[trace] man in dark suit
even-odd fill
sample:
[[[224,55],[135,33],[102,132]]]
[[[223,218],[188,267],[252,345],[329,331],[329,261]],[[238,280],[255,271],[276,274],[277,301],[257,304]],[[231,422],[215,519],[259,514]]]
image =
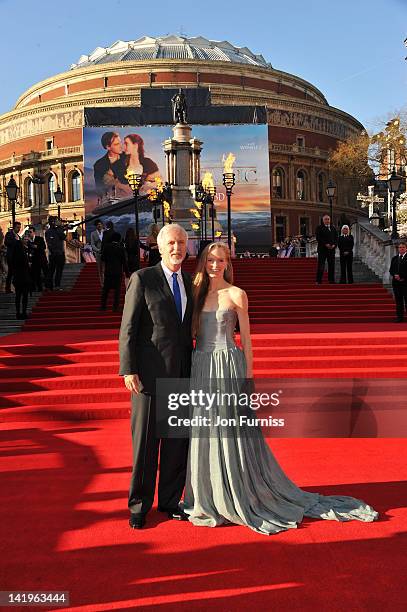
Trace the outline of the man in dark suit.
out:
[[[120,292],[123,276],[126,269],[126,259],[124,247],[121,242],[121,235],[117,232],[113,232],[110,242],[106,244],[101,257],[104,264],[104,279],[101,296],[101,310],[106,310],[108,297],[111,288],[114,293],[113,304],[113,311],[117,312],[119,308],[120,296]]]
[[[46,253],[46,246],[44,238],[36,235],[35,226],[30,225],[27,231],[28,239],[29,237],[28,246],[31,264],[31,272],[33,284],[37,291],[43,291],[43,277],[47,279],[48,271],[48,263]]]
[[[104,267],[101,256],[102,248],[102,242],[103,238],[104,228],[102,221],[98,220],[95,224],[95,230],[91,232],[90,239],[91,237],[91,245],[93,254],[96,260],[97,267],[99,279],[101,286],[103,286],[104,276]]]
[[[398,245],[398,255],[394,256],[391,262],[390,273],[392,276],[392,284],[396,306],[396,322],[404,322],[404,312],[407,311],[407,241],[401,241]]]
[[[11,292],[11,284],[13,275],[13,271],[12,267],[13,263],[13,249],[16,243],[16,241],[20,241],[19,233],[21,230],[21,223],[17,221],[13,223],[13,228],[8,230],[5,236],[4,240],[4,244],[7,249],[6,254],[8,271],[6,281],[6,286],[5,290],[7,294]]]
[[[185,520],[189,519],[178,507],[185,483],[188,448],[188,439],[164,438],[160,440],[155,436],[156,380],[162,378],[184,378],[190,376],[192,342],[191,333],[192,311],[192,285],[190,276],[180,270],[186,254],[187,235],[184,229],[175,223],[163,227],[158,235],[157,240],[162,259],[156,266],[144,268],[133,273],[127,289],[120,333],[120,374],[124,376],[125,385],[132,393],[132,410],[131,423],[133,442],[133,470],[129,493],[130,527],[141,529],[145,523],[145,518],[153,503],[158,461],[158,454],[160,450],[160,473],[158,489],[158,510],[167,513],[170,519]]]
[[[322,224],[317,227],[316,232],[316,239],[318,243],[318,261],[316,279],[317,284],[321,284],[326,262],[327,260],[328,268],[328,283],[335,284],[335,251],[337,246],[338,238],[337,231],[331,224],[330,216],[327,214],[323,216]]]

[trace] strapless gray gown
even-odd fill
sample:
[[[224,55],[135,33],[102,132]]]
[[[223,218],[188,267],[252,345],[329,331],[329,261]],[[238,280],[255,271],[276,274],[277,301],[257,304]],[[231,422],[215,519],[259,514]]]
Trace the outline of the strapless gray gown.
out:
[[[184,499],[184,509],[193,525],[213,527],[226,523],[233,523],[247,526],[257,532],[268,535],[292,528],[296,528],[304,516],[339,521],[356,520],[370,522],[378,519],[378,513],[363,501],[347,496],[326,496],[305,491],[296,486],[285,474],[274,457],[262,434],[253,436],[247,427],[238,426],[232,433],[216,426],[208,436],[208,428],[193,428],[189,451],[187,477]],[[234,389],[234,381],[238,387],[246,374],[246,363],[243,351],[235,345],[234,336],[237,315],[234,310],[220,310],[202,313],[200,332],[192,359],[191,388],[208,387],[208,379],[226,379],[228,390]],[[227,407],[232,416],[238,416],[240,406]],[[216,414],[218,407],[211,409]]]

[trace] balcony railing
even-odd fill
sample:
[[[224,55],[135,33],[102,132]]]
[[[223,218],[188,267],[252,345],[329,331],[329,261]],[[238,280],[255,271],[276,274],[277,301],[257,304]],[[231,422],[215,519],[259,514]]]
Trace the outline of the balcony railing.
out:
[[[314,157],[322,159],[327,159],[329,155],[328,151],[320,149],[319,147],[302,147],[298,145],[294,144],[291,145],[285,144],[272,143],[269,148],[270,152],[275,153],[284,153],[292,155],[302,155]]]
[[[82,145],[68,147],[54,148],[48,150],[34,151],[20,155],[15,155],[3,160],[0,160],[0,168],[4,168],[33,163],[34,162],[38,162],[52,158],[62,158],[74,155],[79,155],[83,154],[83,149]]]

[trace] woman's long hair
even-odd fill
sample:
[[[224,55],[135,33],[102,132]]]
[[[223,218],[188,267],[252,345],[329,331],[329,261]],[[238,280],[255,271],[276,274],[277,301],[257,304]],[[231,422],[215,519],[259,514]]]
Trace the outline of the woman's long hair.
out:
[[[193,280],[193,299],[194,307],[192,325],[192,330],[193,338],[198,334],[201,314],[208,293],[210,281],[206,268],[208,256],[214,249],[218,248],[224,251],[227,261],[227,266],[224,271],[224,278],[228,283],[233,284],[233,270],[230,252],[228,245],[222,242],[213,242],[206,246],[200,256]]]
[[[132,133],[125,136],[124,139],[129,139],[133,144],[137,144],[138,146],[138,154],[140,163],[144,166],[145,155],[144,148],[144,142],[141,136],[137,134],[133,133]],[[128,166],[130,158],[130,155],[126,155],[126,166]]]
[[[129,227],[126,232],[124,241],[125,247],[126,249],[131,251],[132,250],[137,248],[137,245],[138,237],[134,228],[133,227]]]
[[[149,228],[149,232],[148,237],[152,237],[155,239],[157,239],[158,234],[160,230],[158,224],[153,223],[155,224],[151,224]]]

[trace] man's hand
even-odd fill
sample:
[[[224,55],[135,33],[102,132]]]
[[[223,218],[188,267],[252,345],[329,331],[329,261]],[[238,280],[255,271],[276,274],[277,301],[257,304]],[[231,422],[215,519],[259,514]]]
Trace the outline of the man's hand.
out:
[[[394,277],[395,280],[399,281],[401,280],[399,275],[397,274],[395,274]]]
[[[140,393],[140,382],[139,378],[137,374],[132,374],[130,375],[125,375],[124,378],[124,382],[127,389],[132,392],[136,394]]]

